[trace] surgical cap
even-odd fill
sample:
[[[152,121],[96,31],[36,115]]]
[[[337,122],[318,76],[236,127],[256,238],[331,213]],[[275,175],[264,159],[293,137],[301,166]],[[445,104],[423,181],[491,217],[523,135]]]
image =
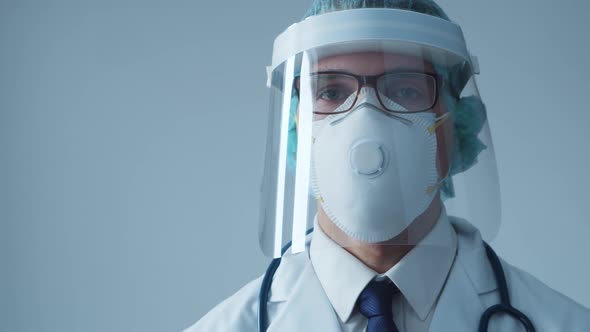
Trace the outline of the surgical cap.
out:
[[[452,95],[450,91],[445,90],[440,94],[453,116],[454,124],[454,142],[449,175],[444,181],[441,187],[441,192],[443,199],[455,197],[451,176],[466,171],[477,162],[477,157],[487,146],[477,137],[486,121],[486,113],[485,106],[480,98],[473,96],[463,97]],[[407,10],[437,17],[450,21],[449,17],[434,1],[426,0],[314,0],[304,18],[331,12],[349,9],[376,8],[383,8]],[[295,161],[297,148],[296,114],[298,107],[298,97],[294,94],[291,102],[288,145],[289,166],[292,170]],[[465,82],[457,82],[451,68],[444,68],[435,64],[435,71],[449,82],[451,86],[463,86]]]
[[[306,14],[305,17],[308,17],[331,12],[349,9],[374,8],[384,8],[408,10],[433,16],[449,20],[448,16],[444,12],[435,2],[428,0],[343,0],[314,0]]]

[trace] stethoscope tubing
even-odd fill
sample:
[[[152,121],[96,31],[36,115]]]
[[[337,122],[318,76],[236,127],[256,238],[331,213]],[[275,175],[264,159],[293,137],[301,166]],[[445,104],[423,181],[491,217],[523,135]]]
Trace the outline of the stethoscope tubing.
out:
[[[478,332],[487,332],[492,315],[504,313],[520,321],[525,328],[526,332],[536,332],[536,331],[531,321],[524,313],[513,307],[510,300],[507,282],[503,268],[498,256],[488,243],[484,242],[487,258],[491,265],[496,282],[500,297],[500,303],[492,306],[485,310],[481,317]]]

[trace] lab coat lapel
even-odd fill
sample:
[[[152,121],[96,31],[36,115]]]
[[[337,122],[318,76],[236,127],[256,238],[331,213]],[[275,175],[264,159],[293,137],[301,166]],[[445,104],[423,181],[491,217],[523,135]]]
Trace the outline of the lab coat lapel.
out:
[[[484,309],[483,304],[466,272],[459,262],[455,261],[454,265],[451,271],[446,284],[442,292],[435,310],[429,332],[468,331],[476,331],[479,323],[479,319]]]
[[[273,319],[268,329],[268,332],[289,332],[312,331],[335,332],[340,330],[340,325],[336,315],[319,281],[311,264],[307,264],[302,272],[301,276],[292,289],[291,296],[285,304],[285,308],[281,310],[277,317]]]
[[[467,331],[477,331],[481,316],[487,307],[482,300],[482,295],[496,290],[496,285],[492,270],[488,261],[480,234],[475,228],[465,221],[457,218],[452,218],[452,224],[458,236],[458,251],[445,286],[441,294],[435,310],[431,324],[430,332]]]

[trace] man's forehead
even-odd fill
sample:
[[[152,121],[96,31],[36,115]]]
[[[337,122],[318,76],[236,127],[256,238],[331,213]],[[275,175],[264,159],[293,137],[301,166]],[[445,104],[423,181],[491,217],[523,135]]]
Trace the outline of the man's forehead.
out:
[[[348,72],[361,75],[376,75],[385,72],[399,70],[412,70],[433,72],[433,68],[429,61],[420,57],[395,53],[369,52],[363,53],[355,53],[336,55],[331,56],[320,59],[312,65],[312,72],[327,71],[339,71]]]

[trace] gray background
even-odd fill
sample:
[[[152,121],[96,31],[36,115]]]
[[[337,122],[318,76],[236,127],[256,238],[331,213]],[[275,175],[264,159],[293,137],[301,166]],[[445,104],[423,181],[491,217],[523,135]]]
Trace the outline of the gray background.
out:
[[[241,1],[0,1],[0,331],[178,331],[193,323],[215,304],[264,271],[267,261],[257,246],[258,194],[263,160],[267,106],[265,67],[270,61],[272,40],[278,33],[302,16],[309,1],[277,0]],[[501,181],[504,224],[493,244],[501,255],[582,304],[590,307],[589,225],[586,210],[589,198],[588,97],[590,66],[587,60],[590,4],[586,1],[513,0],[479,1],[439,1],[453,19],[462,25],[472,51],[479,56],[481,65],[480,88],[488,107]]]

